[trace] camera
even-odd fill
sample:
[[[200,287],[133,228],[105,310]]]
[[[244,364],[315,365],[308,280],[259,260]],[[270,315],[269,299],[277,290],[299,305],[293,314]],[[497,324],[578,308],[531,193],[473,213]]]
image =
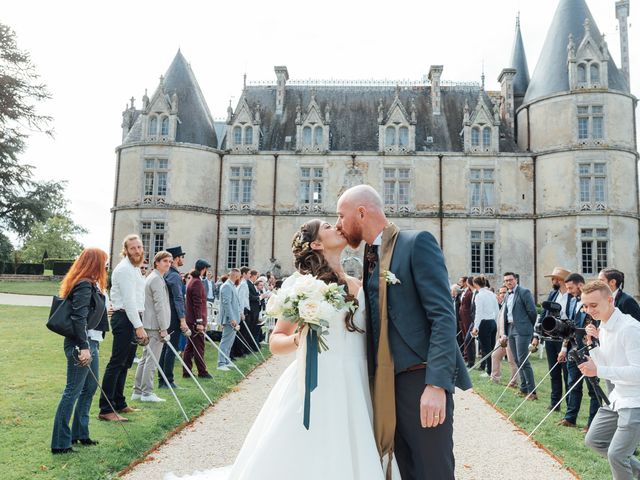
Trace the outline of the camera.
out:
[[[578,328],[572,320],[564,320],[560,318],[562,307],[558,302],[544,301],[542,306],[548,313],[537,326],[537,333],[544,338],[556,340],[562,340],[570,338],[574,338],[576,334],[582,336],[585,332],[585,328]]]

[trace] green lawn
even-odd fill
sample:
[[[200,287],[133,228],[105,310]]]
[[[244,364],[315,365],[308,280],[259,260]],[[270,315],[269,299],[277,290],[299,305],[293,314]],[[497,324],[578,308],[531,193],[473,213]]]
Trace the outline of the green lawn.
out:
[[[43,295],[48,296],[55,295],[58,293],[60,286],[60,282],[54,281],[37,281],[32,282],[26,281],[0,281],[0,293],[26,294],[35,295]]]
[[[561,420],[566,410],[566,402],[562,407],[562,413],[552,413],[542,426],[534,434],[533,439],[546,447],[564,462],[565,466],[571,468],[585,480],[601,480],[611,475],[607,460],[590,450],[584,443],[584,435],[580,430],[585,426],[588,416],[589,398],[585,384],[583,391],[583,401],[578,420],[578,428],[558,427],[557,422]],[[550,402],[550,382],[548,376],[538,390],[539,401],[526,402],[513,417],[512,421],[529,434],[549,411],[546,409]],[[492,406],[504,390],[504,386],[498,385],[485,378],[480,377],[480,372],[476,370],[471,373],[475,391],[484,397]],[[515,389],[508,389],[495,407],[508,417],[522,401]],[[548,371],[546,358],[540,359],[536,353],[532,363],[534,370],[536,382],[540,381]],[[509,373],[509,365],[503,361],[502,375],[503,385],[507,384]],[[531,465],[522,468],[531,468],[534,472],[535,466]]]
[[[114,478],[116,473],[128,465],[184,421],[182,414],[168,391],[161,390],[159,394],[168,400],[162,404],[142,404],[140,412],[128,415],[131,421],[125,425],[136,446],[131,445],[119,424],[97,421],[99,390],[94,398],[90,428],[92,438],[101,442],[97,447],[75,447],[80,453],[54,456],[50,453],[50,440],[53,418],[60,396],[65,384],[66,362],[62,349],[63,338],[45,329],[45,320],[49,309],[40,307],[16,307],[0,305],[0,337],[2,341],[0,360],[3,371],[0,394],[0,465],[3,480],[26,479],[101,479]],[[215,380],[204,380],[203,387],[214,401],[233,388],[242,378],[236,371],[222,372],[212,369]],[[177,392],[189,416],[198,415],[207,405],[207,401],[192,381],[180,378],[179,384],[185,388]],[[108,333],[100,354],[100,374],[102,375],[109,357],[112,337]],[[252,355],[238,361],[238,366],[245,372],[255,367],[258,362]],[[209,366],[215,365],[215,356],[212,346],[206,345],[206,359]],[[130,397],[136,365],[130,371],[125,394]]]

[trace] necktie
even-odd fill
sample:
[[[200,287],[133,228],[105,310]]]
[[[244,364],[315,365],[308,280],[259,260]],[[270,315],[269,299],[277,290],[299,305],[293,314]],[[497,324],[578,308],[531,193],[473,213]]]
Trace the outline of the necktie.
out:
[[[379,260],[378,253],[378,245],[368,245],[366,256],[368,264],[368,273],[370,276],[373,272]]]
[[[567,312],[567,316],[569,320],[573,320],[575,316],[575,312],[576,300],[573,296],[570,296],[567,301],[568,305]]]

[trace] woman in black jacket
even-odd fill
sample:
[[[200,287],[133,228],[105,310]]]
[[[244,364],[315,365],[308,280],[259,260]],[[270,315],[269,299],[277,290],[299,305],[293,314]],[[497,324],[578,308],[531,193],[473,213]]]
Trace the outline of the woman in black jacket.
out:
[[[108,329],[106,302],[103,292],[106,291],[106,270],[107,254],[100,249],[92,248],[84,250],[76,260],[63,280],[60,289],[60,296],[72,304],[72,312],[69,321],[73,324],[74,336],[64,338],[64,352],[67,359],[67,382],[56,412],[53,428],[51,450],[53,454],[69,453],[74,451],[71,447],[72,443],[80,443],[84,445],[94,445],[98,443],[89,437],[89,412],[94,394],[97,388],[99,340]],[[72,428],[68,425],[73,414],[74,418]]]

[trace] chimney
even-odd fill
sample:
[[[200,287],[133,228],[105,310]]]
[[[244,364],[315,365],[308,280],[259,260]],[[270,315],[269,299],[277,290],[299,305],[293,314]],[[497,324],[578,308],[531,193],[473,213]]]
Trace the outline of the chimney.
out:
[[[284,109],[285,95],[286,83],[289,78],[288,71],[286,66],[275,66],[274,68],[277,78],[276,110],[276,115],[282,115]]]
[[[497,79],[501,85],[501,96],[500,115],[503,121],[510,129],[514,130],[515,109],[514,100],[513,80],[517,72],[515,68],[504,68]]]
[[[433,115],[441,115],[441,88],[440,84],[443,67],[442,65],[431,65],[429,72],[428,77],[431,82],[431,96]]]
[[[621,66],[628,85],[630,88],[630,73],[628,33],[628,18],[630,11],[630,4],[629,0],[620,0],[615,3],[616,11],[616,17],[619,23],[621,57]]]

